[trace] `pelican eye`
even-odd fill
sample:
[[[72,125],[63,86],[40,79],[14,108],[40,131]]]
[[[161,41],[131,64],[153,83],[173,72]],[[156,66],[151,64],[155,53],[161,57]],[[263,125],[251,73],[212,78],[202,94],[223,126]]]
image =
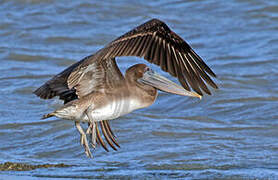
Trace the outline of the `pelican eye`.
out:
[[[144,72],[153,72],[153,70],[149,67],[145,67]]]

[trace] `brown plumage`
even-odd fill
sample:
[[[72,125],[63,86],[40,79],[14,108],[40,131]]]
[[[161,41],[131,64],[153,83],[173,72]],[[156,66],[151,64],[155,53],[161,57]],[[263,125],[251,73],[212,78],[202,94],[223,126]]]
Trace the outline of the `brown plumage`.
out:
[[[157,19],[153,19],[128,32],[113,41],[93,55],[87,57],[69,67],[48,81],[34,92],[39,98],[48,99],[58,96],[64,101],[65,107],[80,103],[83,103],[82,107],[86,109],[84,104],[90,105],[96,92],[109,94],[124,86],[129,81],[127,77],[137,77],[132,75],[128,76],[128,73],[132,73],[139,69],[140,65],[135,67],[130,67],[136,69],[128,71],[124,77],[116,64],[115,57],[124,56],[135,56],[142,57],[148,61],[161,67],[162,70],[167,72],[172,76],[177,77],[183,88],[189,91],[192,89],[200,95],[203,95],[203,92],[210,95],[211,93],[207,86],[208,85],[216,89],[218,88],[209,76],[216,77],[214,73],[185,41],[174,32],[163,22]],[[104,141],[101,136],[99,126],[108,144],[115,150],[120,147],[115,138],[114,134],[111,129],[108,120],[104,119],[96,123],[91,132],[96,134],[96,140],[104,149],[108,151]],[[144,98],[154,98],[150,100],[154,102],[156,95],[156,90],[153,93],[150,86],[142,86],[143,91],[148,91],[155,94]],[[46,118],[55,115],[55,112],[44,116]],[[141,86],[136,79],[136,86]],[[145,66],[141,68],[142,72],[146,68]],[[93,97],[89,100],[84,100],[88,97]],[[91,127],[89,121],[89,128]],[[79,126],[77,121],[77,126]]]

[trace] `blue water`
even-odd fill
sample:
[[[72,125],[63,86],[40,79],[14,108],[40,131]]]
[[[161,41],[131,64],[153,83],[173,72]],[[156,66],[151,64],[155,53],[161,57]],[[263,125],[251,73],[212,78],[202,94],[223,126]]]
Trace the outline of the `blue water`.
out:
[[[51,168],[20,172],[6,171],[0,172],[0,179],[17,179],[62,178],[93,179],[97,178],[156,179],[180,178],[197,179],[278,179],[278,60],[278,0],[241,0],[219,1],[215,0],[197,1],[158,1],[154,2],[136,1],[94,2],[90,1],[18,0],[5,0],[0,2],[0,142],[0,162],[21,162],[30,164],[63,163],[73,166],[66,168]],[[186,40],[214,71],[219,76],[215,81],[219,84],[220,90],[213,90],[213,96],[206,96],[201,100],[162,93],[161,92],[155,104],[145,109],[139,110],[111,122],[112,127],[117,136],[121,147],[117,152],[111,151],[107,153],[100,147],[93,152],[94,158],[88,159],[79,143],[79,135],[74,126],[73,122],[56,118],[41,120],[41,116],[62,105],[59,100],[41,100],[32,93],[36,88],[71,64],[95,52],[117,37],[151,18],[158,18],[164,21],[178,34]],[[122,71],[133,64],[146,61],[136,58],[125,57],[118,60]],[[154,69],[159,70],[155,65],[151,65]]]

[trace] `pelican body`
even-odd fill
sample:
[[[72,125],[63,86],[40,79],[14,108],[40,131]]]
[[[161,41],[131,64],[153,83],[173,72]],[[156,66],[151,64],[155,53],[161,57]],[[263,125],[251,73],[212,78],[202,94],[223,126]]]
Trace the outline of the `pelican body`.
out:
[[[135,110],[147,107],[155,102],[159,90],[174,94],[201,98],[204,92],[210,94],[205,82],[214,88],[218,87],[209,76],[217,77],[212,71],[184,40],[177,35],[163,22],[156,19],[152,19],[121,36],[93,55],[89,56],[78,62],[72,65],[48,81],[34,92],[38,96],[44,99],[48,99],[58,96],[64,101],[64,106],[51,113],[44,115],[43,118],[48,118],[54,116],[65,119],[74,121],[77,128],[81,136],[81,145],[83,145],[87,156],[92,157],[86,135],[91,135],[91,144],[94,149],[97,144],[101,144],[104,149],[108,151],[106,145],[101,136],[99,126],[108,144],[115,150],[117,150],[116,146],[120,147],[116,140],[115,136],[110,127],[108,120],[112,120],[127,114]],[[160,66],[165,71],[178,78],[182,86],[180,86],[155,72],[151,68],[144,64],[137,64],[130,67],[123,76],[116,63],[115,56],[136,56],[143,57],[150,62]],[[82,122],[88,123],[88,128],[85,133],[80,124]],[[190,86],[194,91],[190,91]]]
[[[141,84],[137,82],[137,78],[133,76],[134,74],[133,70],[138,71],[145,68],[148,69],[146,65],[142,64],[138,64],[129,69],[126,74],[125,78],[119,80],[118,85],[112,89],[108,88],[93,92],[79,99],[74,100],[66,104],[66,105],[50,114],[56,116],[60,118],[83,122],[109,120],[115,119],[119,117],[127,114],[137,109],[143,108],[151,105],[155,100],[157,96],[157,89],[151,86]]]

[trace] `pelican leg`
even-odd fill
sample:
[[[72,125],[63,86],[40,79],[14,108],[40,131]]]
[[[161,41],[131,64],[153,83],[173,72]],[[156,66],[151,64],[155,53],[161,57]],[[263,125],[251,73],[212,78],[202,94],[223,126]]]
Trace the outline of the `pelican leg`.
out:
[[[88,111],[90,110],[88,108],[85,112],[87,116],[89,121],[88,124],[88,128],[86,132],[86,134],[90,134],[91,140],[91,145],[94,149],[96,148],[96,144],[97,138],[96,134],[97,128],[96,130],[97,126],[96,128],[97,125],[96,122],[93,121],[93,117],[91,115]]]
[[[88,122],[88,127],[86,131],[86,134],[91,134],[92,130],[91,128],[91,124],[89,123]]]
[[[96,146],[96,139],[97,141],[96,134],[96,124],[95,122],[91,123],[89,121],[88,126],[88,128],[86,132],[86,134],[89,134],[91,138],[91,145],[95,150]]]
[[[75,121],[75,125],[81,136],[80,139],[80,144],[84,147],[86,155],[91,158],[92,158],[92,154],[91,154],[87,139],[86,135],[82,128],[80,124],[80,122]]]
[[[88,111],[90,110],[88,108],[85,112],[89,120],[89,126],[86,132],[87,134],[90,133],[91,133],[92,145],[93,148],[95,148],[96,144],[96,142],[100,144],[107,152],[109,152],[108,147],[107,149],[106,145],[101,136],[100,131],[99,131],[97,122],[95,122],[93,121],[93,117],[91,115]],[[100,124],[102,128],[104,127],[102,126],[104,125]],[[112,145],[111,148],[113,145],[112,143]],[[110,146],[110,143],[109,144]]]

